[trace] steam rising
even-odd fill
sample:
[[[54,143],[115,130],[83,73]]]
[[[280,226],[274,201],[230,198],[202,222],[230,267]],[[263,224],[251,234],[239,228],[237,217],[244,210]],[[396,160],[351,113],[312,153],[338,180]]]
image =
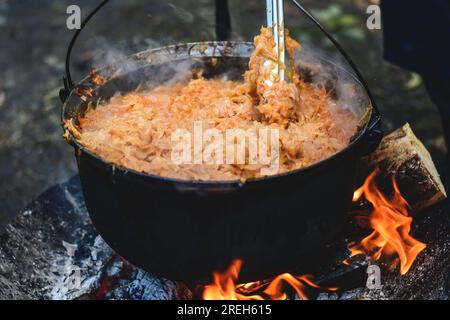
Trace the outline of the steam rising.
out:
[[[339,56],[331,57],[312,45],[303,43],[301,53],[296,56],[296,63],[313,70],[309,80],[317,84],[328,85],[326,89],[333,89],[334,97],[338,107],[354,112],[358,117],[362,117],[364,113],[364,108],[369,102],[365,92],[347,70],[351,70]],[[113,44],[102,37],[94,37],[94,43],[91,47],[96,48],[91,64],[92,69],[96,69],[110,65],[120,65],[121,74],[125,74],[142,66],[139,62],[129,58],[130,54],[151,49],[164,47],[169,43],[176,44],[175,40],[170,38],[170,32],[163,42],[150,38],[139,40],[131,38],[131,44]],[[159,68],[157,73],[151,75],[152,83],[164,84],[189,80],[192,75],[193,60],[187,59],[176,63],[166,63],[163,67]],[[176,19],[183,25],[196,24],[198,12],[191,12],[170,2],[164,4],[168,16]],[[243,39],[246,38],[235,33],[237,29],[233,29],[235,39]],[[323,62],[323,58],[336,66],[330,69],[329,64]],[[201,38],[205,35],[201,31],[196,37]],[[130,52],[130,47],[133,47],[133,52]],[[208,10],[207,15],[213,14]],[[207,20],[204,16],[199,18]],[[167,61],[172,57],[167,56]]]
[[[151,60],[146,61],[145,54],[142,60],[130,58],[131,54],[122,46],[109,43],[105,38],[97,37],[95,39],[97,50],[91,63],[91,69],[101,69],[108,66],[115,66],[118,71],[113,74],[116,76],[125,75],[142,67],[142,62],[153,63]],[[193,59],[186,59],[175,61],[173,56],[166,54],[163,51],[158,53],[157,62],[160,65],[157,72],[148,75],[148,79],[142,79],[144,83],[151,80],[151,85],[157,85],[170,84],[178,82],[189,81],[192,77]],[[145,39],[145,45],[141,46],[136,52],[142,52],[148,50],[164,47],[164,45],[152,39]],[[130,82],[136,80],[129,78]]]
[[[302,50],[295,58],[297,65],[311,70],[311,81],[316,84],[327,85],[332,85],[331,89],[334,91],[334,96],[337,106],[345,110],[349,110],[355,113],[359,119],[365,112],[365,108],[369,103],[367,94],[363,88],[356,79],[347,63],[339,56],[331,56],[323,52],[318,48],[311,45],[302,43]]]

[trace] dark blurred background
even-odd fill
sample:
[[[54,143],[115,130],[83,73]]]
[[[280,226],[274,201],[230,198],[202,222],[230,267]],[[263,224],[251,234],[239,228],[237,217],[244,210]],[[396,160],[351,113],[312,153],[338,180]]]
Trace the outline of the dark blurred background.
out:
[[[61,103],[58,98],[58,92],[62,84],[66,49],[73,32],[66,28],[66,9],[70,4],[80,5],[84,18],[99,0],[0,0],[0,223],[0,229],[30,201],[53,184],[64,181],[76,173],[76,166],[71,147],[63,140],[60,119]],[[353,58],[369,82],[384,118],[382,127],[388,132],[408,122],[412,124],[413,129],[431,152],[441,174],[446,175],[445,160],[445,146],[438,111],[430,101],[423,86],[420,76],[384,62],[382,58],[382,30],[367,30],[367,6],[378,1],[360,0],[335,0],[325,1],[303,0],[302,4],[309,8],[338,39]],[[174,0],[170,1],[146,0],[113,1],[95,18],[81,38],[74,52],[72,66],[74,80],[78,80],[92,68],[124,55],[144,49],[180,42],[214,39],[214,0]],[[265,20],[265,0],[230,0],[234,40],[251,40]],[[287,5],[287,25],[296,39],[339,60],[337,52],[318,30],[311,25],[294,7]]]

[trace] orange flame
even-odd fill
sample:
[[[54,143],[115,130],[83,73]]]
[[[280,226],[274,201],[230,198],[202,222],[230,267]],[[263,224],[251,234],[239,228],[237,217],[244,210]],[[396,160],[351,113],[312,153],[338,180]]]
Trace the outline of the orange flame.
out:
[[[392,260],[397,255],[400,261],[400,272],[402,276],[408,272],[419,253],[426,248],[425,244],[415,239],[410,235],[412,219],[408,214],[409,204],[402,196],[394,177],[392,179],[394,191],[392,197],[386,197],[379,189],[376,185],[375,180],[379,170],[375,170],[366,180],[363,186],[355,191],[353,201],[358,201],[363,197],[372,204],[373,208],[369,219],[373,232],[359,243],[351,245],[349,248],[353,256],[361,254],[365,254],[369,256],[374,260],[379,260],[382,256]]]
[[[262,295],[254,294],[265,288],[262,292],[269,300],[285,300],[289,297],[283,290],[285,282],[294,289],[298,296],[305,300],[309,300],[305,292],[305,288],[310,287],[321,289],[318,285],[314,283],[312,275],[305,275],[296,277],[288,273],[281,274],[271,281],[260,281],[236,285],[237,280],[242,266],[242,260],[234,260],[229,269],[222,273],[218,272],[214,272],[214,283],[204,287],[203,296],[203,300],[266,300]],[[326,288],[327,291],[336,291],[338,288]]]

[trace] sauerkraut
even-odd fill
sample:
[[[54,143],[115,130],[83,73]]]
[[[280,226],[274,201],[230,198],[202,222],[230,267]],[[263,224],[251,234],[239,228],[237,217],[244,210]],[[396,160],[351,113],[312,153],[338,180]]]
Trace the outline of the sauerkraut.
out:
[[[180,128],[191,131],[195,123],[201,121],[204,129],[214,129],[224,133],[228,130],[238,128],[243,130],[269,128],[278,131],[279,146],[278,169],[273,174],[282,173],[305,167],[331,156],[346,147],[357,129],[357,118],[353,112],[340,107],[323,86],[304,82],[295,72],[289,75],[290,81],[267,82],[269,69],[266,61],[278,62],[272,51],[274,46],[270,29],[262,28],[261,34],[255,37],[255,50],[250,59],[249,69],[244,76],[244,81],[228,81],[221,79],[206,79],[202,77],[188,81],[166,84],[147,90],[143,90],[111,98],[109,102],[88,111],[79,121],[77,138],[82,145],[108,162],[141,172],[167,177],[191,180],[245,180],[263,176],[261,169],[268,165],[260,163],[229,163],[225,160],[217,163],[174,163],[173,158],[173,133]],[[300,47],[300,43],[287,36],[287,50],[291,59]],[[248,160],[248,149],[246,149],[246,159]]]

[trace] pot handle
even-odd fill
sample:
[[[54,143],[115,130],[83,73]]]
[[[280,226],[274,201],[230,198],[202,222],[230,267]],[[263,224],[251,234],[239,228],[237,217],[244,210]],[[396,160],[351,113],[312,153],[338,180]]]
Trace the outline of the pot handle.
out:
[[[377,147],[381,140],[383,133],[380,128],[381,115],[371,92],[364,78],[353,61],[342,47],[329,32],[328,33],[318,20],[296,0],[291,0],[293,4],[309,18],[326,36],[338,50],[353,70],[364,88],[370,100],[373,110],[365,136],[367,140],[365,144],[367,146],[362,153],[363,155],[372,152]],[[69,45],[66,57],[65,67],[66,75],[63,79],[64,86],[59,93],[61,101],[64,103],[74,87],[70,71],[70,60],[73,47],[81,32],[86,25],[99,10],[109,2],[109,0],[103,0],[86,18],[82,23],[79,29],[75,33]],[[216,28],[219,38],[228,38],[231,27],[227,0],[216,0]]]
[[[381,115],[378,108],[372,93],[371,92],[369,87],[361,73],[353,61],[343,48],[337,41],[308,10],[303,7],[297,0],[291,0],[291,2],[311,20],[316,27],[318,27],[333,44],[351,67],[359,81],[363,86],[368,96],[373,109],[373,111],[368,124],[366,132],[363,138],[365,140],[362,144],[361,153],[361,157],[375,151],[384,135],[383,131],[380,129]]]
[[[379,124],[381,117],[375,101],[371,92],[365,80],[353,61],[338,42],[321,24],[315,17],[296,0],[291,0],[293,4],[309,18],[326,36],[338,50],[353,70],[366,91],[374,110],[374,114],[371,118],[369,126],[369,130],[373,130],[380,125]],[[65,67],[65,71],[66,75],[63,79],[64,85],[64,89],[61,89],[60,95],[63,102],[66,100],[68,95],[74,86],[71,75],[70,68],[70,61],[73,48],[80,34],[89,21],[96,15],[99,10],[109,2],[109,0],[102,0],[100,4],[87,16],[81,24],[80,29],[77,29],[69,44],[66,56]],[[228,0],[215,0],[216,12],[216,32],[219,40],[227,40],[229,36],[231,27],[228,4]]]
[[[89,21],[96,15],[99,10],[109,2],[109,0],[104,0],[99,4],[94,9],[83,21],[80,26],[80,29],[77,29],[69,44],[66,56],[65,65],[65,72],[66,74],[63,79],[64,88],[60,89],[59,96],[63,104],[67,99],[70,93],[74,89],[74,84],[72,80],[70,69],[70,64],[71,54],[74,46],[80,34]],[[231,30],[231,21],[228,4],[228,0],[215,0],[216,22],[216,35],[219,41],[223,41],[228,40]]]
[[[70,69],[70,63],[71,55],[74,45],[80,34],[86,25],[99,10],[109,2],[109,0],[103,0],[82,22],[79,29],[77,29],[69,44],[66,56],[65,67],[65,72],[66,74],[63,79],[64,88],[60,89],[59,95],[62,102],[64,103],[67,99],[70,93],[74,89],[74,84],[72,80]]]

